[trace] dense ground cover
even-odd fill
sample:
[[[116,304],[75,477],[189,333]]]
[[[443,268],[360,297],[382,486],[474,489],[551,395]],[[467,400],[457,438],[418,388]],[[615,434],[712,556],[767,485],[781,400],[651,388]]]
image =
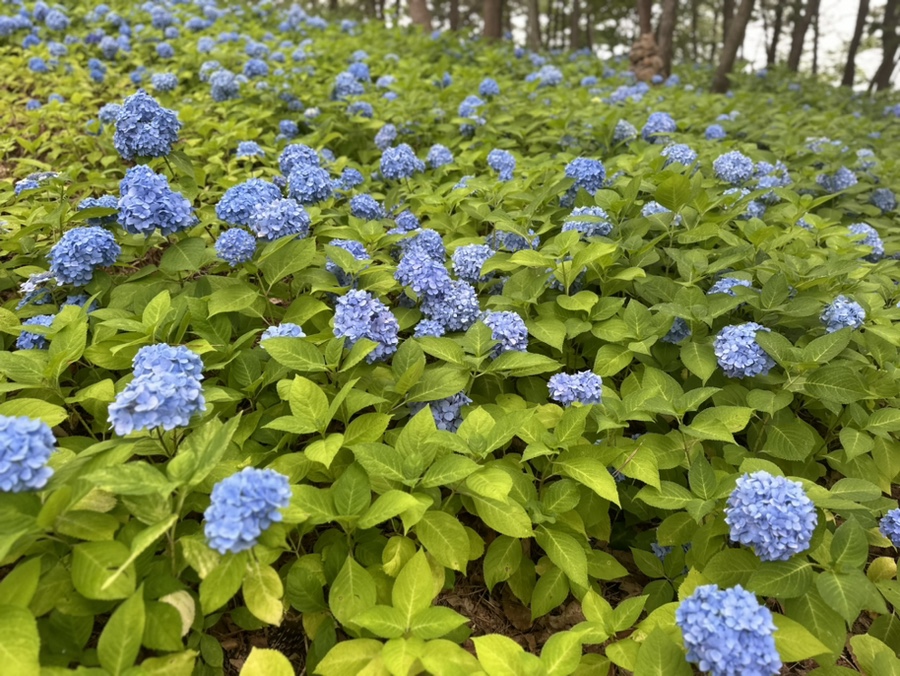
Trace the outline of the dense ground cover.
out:
[[[244,673],[397,674],[639,674],[740,673],[893,674],[900,670],[900,594],[893,542],[900,545],[894,481],[900,469],[899,308],[896,218],[897,108],[811,83],[791,83],[773,72],[740,77],[729,97],[704,94],[709,72],[687,68],[665,83],[635,86],[621,64],[583,54],[538,55],[449,35],[424,36],[308,16],[296,6],[115,3],[67,10],[9,5],[0,21],[2,263],[0,449],[0,640],[6,673],[213,674],[244,668]]]

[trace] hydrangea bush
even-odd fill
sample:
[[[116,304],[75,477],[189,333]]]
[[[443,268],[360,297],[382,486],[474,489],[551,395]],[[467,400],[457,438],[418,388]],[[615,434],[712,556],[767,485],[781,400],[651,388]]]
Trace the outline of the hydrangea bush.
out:
[[[778,75],[734,75],[731,96],[705,94],[709,71],[687,68],[663,83],[634,83],[625,61],[578,54],[533,53],[507,42],[468,41],[313,15],[294,3],[131,3],[7,3],[0,13],[3,144],[0,340],[0,621],[8,673],[201,674],[321,674],[656,674],[895,673],[898,669],[900,409],[900,242],[895,221],[900,175],[896,96],[869,98]],[[488,608],[503,608],[518,629],[492,635],[478,622]]]

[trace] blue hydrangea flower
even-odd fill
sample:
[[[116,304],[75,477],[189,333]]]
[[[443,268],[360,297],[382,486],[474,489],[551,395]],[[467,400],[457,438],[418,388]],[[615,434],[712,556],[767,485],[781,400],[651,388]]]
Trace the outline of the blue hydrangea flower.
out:
[[[285,337],[294,338],[304,338],[306,335],[302,328],[295,323],[285,322],[280,324],[269,326],[261,335],[259,341],[261,348],[265,349],[264,342],[271,338],[281,338]]]
[[[564,222],[561,229],[563,232],[574,231],[581,233],[582,237],[586,239],[592,237],[606,237],[611,233],[613,226],[606,211],[599,207],[579,207],[574,209]]]
[[[452,152],[445,146],[440,144],[435,144],[430,149],[426,159],[427,165],[434,169],[453,163],[454,159]]]
[[[290,174],[292,170],[300,166],[310,166],[319,167],[321,162],[319,155],[315,149],[303,144],[289,144],[284,149],[279,157],[279,166],[282,173],[286,176]]]
[[[197,379],[169,372],[150,372],[136,377],[117,395],[115,400],[109,407],[109,420],[117,435],[123,436],[139,430],[149,430],[160,427],[168,431],[180,426],[188,425],[192,416],[206,410],[205,401],[200,383]]]
[[[446,258],[446,251],[441,236],[437,231],[429,229],[418,229],[409,233],[411,236],[405,239],[400,242],[401,250],[404,254],[409,251],[416,248],[420,249],[425,255],[437,261],[443,262]]]
[[[156,45],[156,52],[159,57],[166,60],[174,58],[175,54],[175,50],[169,43],[165,42],[161,42]]]
[[[374,109],[370,103],[363,101],[355,101],[349,104],[345,112],[350,117],[357,115],[370,119],[374,116]]]
[[[587,193],[594,194],[602,187],[606,176],[606,171],[601,161],[592,159],[580,157],[573,160],[566,166],[565,172],[565,176],[575,180],[572,190],[584,189]]]
[[[407,209],[402,212],[394,219],[396,226],[387,234],[396,234],[409,233],[420,228],[420,222],[413,212]]]
[[[555,66],[547,64],[541,67],[537,72],[533,73],[526,77],[526,81],[537,81],[540,87],[546,87],[557,86],[564,81],[564,77],[562,71]]]
[[[886,513],[881,519],[879,523],[879,531],[887,538],[888,538],[895,547],[900,547],[900,509],[896,508]]]
[[[723,277],[714,283],[707,292],[707,295],[718,294],[716,293],[727,294],[734,297],[738,296],[733,287],[740,286],[748,288],[753,288],[752,281],[748,280],[731,277]]]
[[[333,240],[328,244],[344,250],[351,254],[357,260],[361,261],[370,259],[368,252],[362,243],[354,240],[344,240],[339,239]],[[337,262],[336,262],[327,257],[325,269],[336,277],[340,286],[347,286],[354,285],[355,281],[353,275],[343,270]]]
[[[104,195],[99,198],[89,197],[83,199],[77,206],[77,211],[96,208],[100,208],[118,210],[118,198],[113,195]],[[114,213],[107,216],[86,219],[86,223],[91,226],[110,226],[116,222],[117,215]]]
[[[111,233],[101,227],[89,226],[76,228],[66,232],[53,247],[48,255],[50,270],[60,284],[71,284],[77,286],[86,286],[92,280],[95,267],[113,266],[122,250]]]
[[[334,186],[334,191],[343,190],[349,190],[362,184],[365,180],[362,174],[356,169],[348,167],[343,170],[340,178],[335,181]]]
[[[650,217],[659,214],[669,214],[673,212],[655,201],[651,201],[642,206],[641,215],[644,217]],[[675,215],[675,216],[672,222],[675,225],[680,225],[682,221],[681,215]]]
[[[23,416],[13,417],[0,415],[0,493],[17,493],[43,489],[54,472],[46,464],[54,450],[56,442],[50,427],[44,422]]]
[[[429,319],[419,321],[414,330],[414,337],[441,337],[445,335],[446,330],[442,323]]]
[[[487,160],[488,164],[494,171],[498,172],[500,181],[508,181],[512,180],[514,171],[516,167],[516,161],[512,154],[505,150],[495,149],[488,154]]]
[[[540,243],[540,237],[534,236],[530,241],[525,237],[513,232],[496,229],[487,237],[487,244],[496,250],[505,250],[513,253],[519,251],[527,249],[536,249]],[[529,229],[529,236],[534,235],[533,231]]]
[[[154,345],[144,346],[138,351],[132,362],[134,376],[139,377],[156,373],[170,373],[183,378],[191,378],[198,381],[204,379],[202,358],[184,345],[173,346],[165,343],[159,343]]]
[[[697,665],[700,671],[708,672],[713,676],[775,676],[781,672],[782,662],[775,645],[774,634],[776,627],[769,609],[759,604],[755,596],[738,585],[722,591],[715,585],[704,585],[696,588],[692,594],[681,602],[675,613],[676,624],[680,627],[687,650],[687,660]]]
[[[68,17],[63,12],[58,9],[52,9],[46,15],[44,22],[47,28],[53,31],[60,32],[64,31],[69,27],[70,21]]]
[[[878,262],[884,255],[884,244],[878,232],[871,226],[865,223],[857,223],[849,226],[850,232],[855,235],[864,236],[860,244],[871,248],[871,253],[864,257],[868,262]]]
[[[673,118],[668,113],[662,112],[654,112],[649,117],[647,122],[641,131],[641,135],[644,140],[653,143],[661,143],[666,141],[665,136],[669,134],[673,133],[677,130],[677,126]]]
[[[705,129],[704,136],[706,140],[721,140],[727,137],[727,133],[721,125],[717,124],[712,124]]]
[[[374,141],[376,147],[383,151],[391,147],[399,134],[395,125],[389,123],[382,126],[375,136]]]
[[[713,168],[715,173],[718,178],[734,185],[739,185],[746,182],[753,176],[754,170],[754,164],[752,160],[738,151],[732,151],[719,156],[713,163]]]
[[[44,184],[59,176],[58,172],[35,172],[20,180],[15,183],[14,191],[16,195],[20,195],[23,191],[36,189],[40,187]]]
[[[172,191],[165,176],[155,173],[145,165],[139,165],[129,169],[120,183],[120,197],[118,201],[118,222],[128,233],[148,236],[158,227],[163,235],[167,236],[193,226],[197,221],[189,201],[178,192]]]
[[[350,202],[351,215],[364,220],[376,220],[386,218],[387,215],[382,205],[369,194],[362,194],[353,197]]]
[[[478,300],[477,292],[472,285],[462,280],[450,280],[440,292],[427,297],[422,305],[422,313],[431,320],[438,323],[447,331],[462,331],[466,330],[477,321],[481,312]]]
[[[294,165],[288,176],[288,191],[290,196],[302,204],[308,205],[323,201],[332,196],[333,192],[333,186],[327,171],[317,166],[306,164]]]
[[[472,284],[486,282],[493,275],[482,275],[481,271],[484,264],[494,255],[495,251],[489,245],[471,244],[458,247],[454,252],[452,256],[453,269],[457,277]]]
[[[259,538],[271,525],[282,520],[281,509],[287,507],[291,499],[291,488],[287,477],[273,470],[247,467],[240,472],[220,481],[214,486],[210,496],[210,505],[204,513],[205,523],[204,532],[210,547],[221,554],[236,553],[250,549],[256,545]]]
[[[740,477],[727,501],[725,522],[730,526],[730,540],[752,548],[762,561],[786,561],[796,554],[807,550],[817,522],[817,516],[814,505],[805,492],[801,483],[760,470]]]
[[[249,217],[248,225],[257,237],[269,241],[273,241],[282,237],[297,235],[300,239],[309,235],[311,223],[311,219],[305,209],[293,199],[285,199],[279,198],[268,203],[257,207]]]
[[[366,358],[368,363],[384,360],[396,351],[398,344],[399,323],[386,305],[366,291],[353,290],[337,299],[333,331],[335,337],[347,339],[347,347],[352,347],[361,337],[376,342],[377,346]]]
[[[461,409],[465,406],[471,404],[472,400],[464,392],[460,392],[455,395],[436,401],[428,402],[437,428],[444,431],[456,432],[462,422]],[[411,414],[415,415],[425,408],[426,403],[419,402],[411,404]]]
[[[17,338],[15,346],[19,349],[48,349],[49,345],[47,338],[44,335],[27,331],[22,331]],[[50,327],[55,319],[55,315],[37,315],[22,322],[23,326],[37,326]]]
[[[827,193],[837,193],[848,189],[856,185],[858,181],[856,174],[851,170],[843,166],[832,174],[821,174],[817,176],[816,181]]]
[[[233,267],[252,259],[256,249],[257,241],[250,233],[240,228],[231,228],[220,234],[215,243],[215,250],[218,257],[228,263]]]
[[[478,108],[484,105],[484,101],[478,97],[473,95],[469,95],[460,104],[458,108],[458,116],[466,118],[474,118],[478,116]]]
[[[28,67],[32,72],[39,73],[48,73],[49,69],[45,60],[39,57],[31,57],[28,62]]]
[[[108,103],[101,107],[98,113],[98,119],[105,124],[114,124],[117,118],[122,109],[122,105],[115,103]]]
[[[775,362],[759,345],[755,339],[758,331],[768,331],[770,330],[754,322],[749,322],[743,324],[726,326],[718,333],[714,341],[714,351],[719,365],[723,370],[726,376],[733,378],[752,377],[758,375],[767,375],[770,369],[775,366]]]
[[[254,78],[267,76],[269,72],[268,64],[264,60],[254,58],[247,61],[245,64],[242,72],[244,76],[251,79]]]
[[[847,327],[854,329],[861,328],[866,318],[866,313],[862,306],[843,295],[839,295],[836,299],[825,308],[820,316],[820,320],[825,326],[827,333],[832,333]]]
[[[486,78],[479,84],[479,95],[487,98],[499,95],[500,93],[500,88],[498,83],[493,78]]]
[[[252,178],[227,190],[216,206],[216,214],[222,220],[233,225],[249,225],[251,218],[257,210],[268,205],[282,197],[281,190],[271,182],[256,178]]]
[[[638,131],[635,126],[626,120],[621,119],[616,122],[613,134],[613,143],[622,143],[630,141],[638,137]]]
[[[164,72],[151,75],[151,85],[154,90],[165,93],[173,91],[178,85],[178,78],[174,73]]]
[[[370,70],[366,63],[360,61],[356,61],[349,66],[347,72],[351,73],[359,82],[371,82]]]
[[[495,358],[505,352],[512,350],[526,352],[528,345],[528,332],[524,320],[516,312],[508,311],[488,311],[481,317],[481,321],[491,329],[493,340],[499,341],[499,345],[494,346],[491,355]]]
[[[681,164],[685,166],[691,166],[697,159],[697,153],[686,144],[671,144],[662,150],[661,155],[667,158],[664,166],[667,167],[673,164]]]
[[[894,210],[897,206],[897,200],[893,192],[887,188],[879,188],[874,190],[870,198],[870,202],[882,211],[883,214]]]
[[[548,386],[550,398],[558,402],[565,407],[577,402],[585,405],[594,404],[600,404],[602,399],[602,378],[590,371],[581,371],[573,374],[559,373],[550,377]]]
[[[138,157],[164,157],[170,153],[173,145],[177,140],[181,125],[175,112],[162,107],[154,98],[143,90],[140,90],[126,99],[116,119],[116,129],[113,140],[115,148],[124,159],[132,160]]]
[[[441,293],[449,283],[450,277],[442,262],[430,256],[424,248],[412,246],[408,249],[401,259],[395,272],[394,277],[401,285],[410,287],[419,299],[423,300]]]
[[[265,157],[265,152],[257,142],[253,141],[244,141],[239,143],[236,153],[236,157],[240,158],[251,157]]]
[[[425,171],[425,164],[416,157],[411,147],[404,143],[392,148],[387,148],[383,153],[380,162],[380,173],[385,180],[398,180],[412,177],[415,173]]]
[[[365,91],[364,87],[354,75],[350,72],[345,71],[337,75],[335,79],[331,95],[332,100],[340,100],[345,99],[351,96],[363,95]]]
[[[671,327],[665,336],[661,340],[664,342],[672,344],[678,344],[691,336],[691,331],[690,327],[686,321],[680,317],[676,317]]]
[[[209,82],[211,89],[211,95],[214,101],[221,102],[236,99],[240,97],[240,82],[234,73],[226,69],[218,69],[210,75]]]

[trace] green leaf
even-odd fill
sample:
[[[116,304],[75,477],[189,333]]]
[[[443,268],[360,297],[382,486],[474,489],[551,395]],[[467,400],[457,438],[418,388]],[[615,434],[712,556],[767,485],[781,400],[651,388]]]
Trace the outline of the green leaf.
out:
[[[208,316],[212,317],[218,314],[243,311],[249,308],[260,298],[258,289],[245,283],[231,285],[213,292],[208,301]]]
[[[436,460],[426,472],[421,482],[421,487],[428,488],[452,484],[462,480],[480,469],[480,465],[471,459],[458,455],[447,455]]]
[[[689,483],[694,494],[704,500],[714,499],[716,497],[718,484],[714,471],[704,455],[698,454],[691,466],[689,472]]]
[[[866,431],[883,437],[887,438],[889,433],[900,431],[900,410],[893,408],[885,408],[874,411],[870,416],[865,426]]]
[[[839,614],[829,607],[815,590],[811,589],[794,599],[787,600],[784,605],[786,615],[814,634],[828,648],[828,652],[835,655],[840,654],[844,649],[846,641],[846,624]]]
[[[802,351],[802,361],[826,364],[836,357],[848,346],[852,331],[849,329],[843,329],[836,332],[830,333],[815,339],[808,344]]]
[[[718,363],[712,346],[689,342],[682,347],[680,351],[681,363],[704,383],[709,379],[716,370]]]
[[[167,532],[178,520],[178,515],[173,514],[161,521],[139,532],[132,540],[129,556],[102,585],[102,591],[110,588],[120,576],[129,571],[132,563],[147,549]]]
[[[261,565],[258,561],[251,561],[247,567],[244,577],[242,587],[243,598],[247,607],[253,615],[262,621],[272,625],[280,625],[283,614],[283,606],[281,600],[283,596],[283,584],[277,572],[270,566]]]
[[[466,617],[448,607],[435,606],[424,609],[415,616],[410,627],[410,631],[413,636],[425,640],[430,640],[443,637],[469,621]]]
[[[282,337],[266,339],[264,347],[266,352],[281,365],[299,372],[308,373],[322,372],[326,370],[324,358],[322,354],[314,345],[303,338]]]
[[[717,406],[702,410],[694,417],[690,425],[682,428],[685,433],[698,438],[735,443],[732,434],[739,432],[745,428],[754,410],[748,407],[728,406]]]
[[[171,309],[171,297],[168,291],[164,290],[155,296],[144,308],[141,318],[141,322],[149,335],[153,335],[156,329],[162,325]]]
[[[555,461],[555,466],[559,472],[588,487],[600,497],[620,506],[617,487],[614,480],[604,464],[598,460],[593,458],[574,456],[562,456]]]
[[[491,528],[504,535],[515,538],[530,538],[533,534],[531,520],[522,506],[513,501],[505,503],[488,498],[472,496],[473,501],[477,515]]]
[[[548,676],[567,676],[576,670],[581,659],[582,645],[578,635],[570,631],[564,631],[551,635],[543,647],[540,656],[541,662]]]
[[[466,366],[466,360],[464,352],[457,342],[450,338],[428,336],[419,338],[418,341],[423,351],[432,356],[442,361],[459,366]]]
[[[168,274],[183,272],[197,273],[203,266],[214,258],[212,252],[208,250],[206,242],[201,237],[183,239],[169,246],[162,255],[159,266],[162,271]]]
[[[239,413],[223,424],[218,418],[213,418],[195,430],[180,443],[175,457],[168,463],[166,470],[168,477],[177,484],[192,487],[202,482],[216,467],[228,448],[241,420]]]
[[[547,554],[551,561],[565,573],[573,583],[581,587],[588,587],[587,557],[584,549],[573,536],[556,529],[552,529],[544,526],[539,526],[535,532],[535,540]]]
[[[474,643],[477,655],[482,667],[491,676],[518,676],[523,672],[516,667],[521,664],[521,659],[524,650],[518,644],[508,637],[498,634],[489,634],[484,636],[475,637],[471,640]]]
[[[145,610],[143,596],[143,587],[139,589],[115,610],[106,624],[97,642],[97,653],[101,666],[115,676],[122,674],[134,664],[140,650],[145,622]]]
[[[654,628],[640,646],[634,669],[634,676],[691,676],[693,671],[687,662],[681,648],[660,628]]]
[[[363,612],[376,604],[376,586],[371,574],[356,562],[352,557],[348,557],[331,586],[328,601],[329,607],[335,618],[344,626],[357,631],[359,627],[354,619]]]
[[[131,495],[135,496],[156,494],[167,495],[174,489],[174,485],[154,466],[142,461],[135,461],[116,467],[103,468],[90,473],[86,478],[90,481],[99,489],[120,495]]]
[[[488,365],[484,372],[489,373],[503,373],[512,376],[520,377],[536,375],[560,369],[560,364],[555,360],[547,356],[533,353],[511,350],[501,354]]]
[[[835,364],[823,366],[812,372],[807,378],[803,386],[804,391],[812,397],[840,404],[849,404],[854,403],[865,397],[865,387],[858,370],[845,365]]]
[[[67,419],[68,415],[65,409],[61,407],[42,400],[22,397],[17,397],[0,403],[0,415],[12,417],[22,416],[43,421],[51,427],[55,427]]]
[[[863,567],[869,555],[869,547],[864,528],[854,519],[848,519],[835,531],[830,550],[833,563],[836,570],[841,571],[848,569],[859,569]]]
[[[5,576],[0,582],[0,606],[18,606],[24,608],[28,607],[38,587],[41,575],[41,557],[35,557],[27,560],[20,560]]]
[[[311,238],[298,239],[294,238],[283,238],[267,245],[259,259],[259,268],[269,286],[308,267],[315,257],[315,239]]]
[[[126,598],[134,592],[136,581],[134,568],[130,566],[120,574],[112,585],[104,587],[106,581],[128,558],[130,554],[128,547],[117,541],[103,541],[78,544],[73,548],[72,569],[72,581],[76,590],[88,599],[105,600],[113,600]]]
[[[398,490],[390,490],[380,496],[376,500],[360,518],[357,524],[359,528],[365,529],[372,527],[397,516],[403,512],[416,506],[418,502],[411,494]]]
[[[409,403],[418,402],[429,402],[444,399],[465,390],[469,379],[468,373],[457,368],[449,367],[436,367],[438,368],[427,369],[417,383],[410,389],[408,399]]]
[[[369,507],[371,500],[371,488],[368,476],[365,471],[359,463],[351,463],[332,486],[331,492],[337,514],[341,516],[359,516]]]
[[[816,587],[823,600],[843,617],[848,623],[852,623],[858,616],[865,604],[868,593],[866,583],[871,584],[861,571],[853,571],[849,573],[837,573],[830,571],[826,571],[819,574],[816,578]]]
[[[663,206],[672,211],[677,213],[691,201],[692,191],[691,183],[688,177],[681,174],[673,174],[661,182],[658,187],[654,196],[656,200]]]
[[[405,627],[409,628],[415,616],[426,608],[430,607],[435,594],[434,581],[424,550],[419,550],[404,567],[396,578],[392,591],[392,605],[401,612]]]
[[[774,634],[776,648],[784,662],[797,662],[832,652],[829,648],[799,623],[783,615],[773,613],[772,617],[777,629]]]
[[[465,572],[469,551],[469,540],[464,527],[458,519],[442,511],[431,510],[426,512],[415,527],[417,537],[426,550],[442,565],[460,572]]]
[[[508,580],[519,567],[522,559],[522,546],[519,540],[505,535],[499,535],[489,545],[483,562],[485,583],[488,589],[492,590],[497,583]]]
[[[782,599],[801,597],[810,589],[813,581],[813,570],[810,563],[796,557],[787,561],[762,562],[755,572],[751,576],[746,587],[757,595]]]
[[[250,653],[240,671],[240,676],[294,676],[295,672],[293,667],[288,659],[282,652],[272,649],[263,649],[252,646]]]
[[[382,642],[372,639],[352,639],[337,643],[328,653],[317,666],[315,672],[323,676],[346,676],[361,673],[377,657],[382,653]]]
[[[358,615],[355,621],[361,627],[373,633],[377,636],[388,639],[401,637],[406,633],[407,627],[403,613],[395,608],[383,605],[376,605]]]
[[[540,577],[535,585],[531,599],[531,613],[532,621],[548,613],[562,604],[568,595],[570,590],[568,578],[563,571],[554,565],[550,565]]]
[[[318,384],[301,376],[295,376],[289,391],[289,402],[292,414],[307,433],[316,431],[323,432],[328,423],[327,414],[329,405],[327,397]]]
[[[26,676],[36,676],[42,670],[39,662],[40,640],[36,620],[29,610],[22,607],[10,605],[0,605],[0,634],[3,638],[0,642],[0,658],[5,673]]]
[[[200,583],[199,596],[204,615],[208,615],[220,608],[234,596],[241,587],[247,566],[247,555],[244,551],[237,554],[225,554],[219,562]]]
[[[704,576],[724,589],[739,584],[745,587],[749,580],[759,567],[760,563],[758,558],[752,553],[745,549],[726,549],[713,555],[702,570]]]

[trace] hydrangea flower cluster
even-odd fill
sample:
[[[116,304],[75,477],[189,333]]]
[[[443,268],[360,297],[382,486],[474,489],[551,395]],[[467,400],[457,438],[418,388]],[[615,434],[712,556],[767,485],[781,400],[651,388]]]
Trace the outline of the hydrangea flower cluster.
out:
[[[868,261],[875,263],[882,259],[884,255],[884,244],[878,232],[871,226],[865,223],[858,223],[848,226],[851,234],[863,236],[860,244],[871,248],[871,252],[863,258]]]
[[[426,249],[420,246],[410,246],[401,259],[393,276],[401,285],[410,287],[419,299],[426,301],[432,297],[440,294],[446,287],[450,280],[449,274],[441,261],[430,255]]]
[[[721,294],[726,294],[736,298],[735,287],[740,286],[748,288],[753,288],[752,281],[733,277],[723,277],[715,282],[708,290],[706,295]]]
[[[540,238],[536,235],[530,240],[523,236],[516,233],[498,229],[495,229],[487,238],[487,244],[496,250],[503,250],[511,252],[515,252],[527,249],[534,249],[538,247],[540,243]],[[534,234],[532,230],[529,230],[529,236]]]
[[[753,176],[755,166],[752,160],[738,151],[732,151],[719,156],[714,162],[713,167],[715,174],[718,178],[736,186],[743,184]]]
[[[761,470],[740,477],[727,501],[725,522],[730,526],[730,540],[752,547],[759,558],[764,561],[786,561],[796,554],[807,550],[817,522],[815,507],[799,483]]]
[[[888,188],[876,188],[873,192],[870,198],[870,202],[884,213],[892,211],[897,208],[897,200],[893,192]]]
[[[218,257],[228,263],[232,267],[251,260],[256,250],[257,240],[248,232],[240,228],[231,228],[220,234],[215,243],[215,250]]]
[[[673,164],[680,164],[686,166],[690,166],[696,162],[698,155],[691,147],[686,144],[672,144],[667,146],[661,151],[661,155],[666,158],[665,167],[669,167]]]
[[[82,211],[87,209],[100,208],[118,210],[118,198],[113,195],[105,195],[98,198],[88,197],[81,200],[77,207],[77,211]],[[94,218],[88,218],[86,222],[91,226],[110,226],[116,222],[116,213],[111,215]]]
[[[493,249],[487,245],[474,244],[457,247],[452,256],[453,270],[457,277],[472,284],[487,282],[491,274],[482,275],[482,267],[495,253]]]
[[[488,155],[487,160],[488,164],[494,171],[498,172],[499,180],[504,182],[512,180],[514,171],[516,166],[516,161],[512,154],[507,151],[498,149],[493,149]]]
[[[894,547],[900,547],[900,508],[896,508],[887,512],[881,519],[879,523],[879,529],[883,536],[889,539]]]
[[[71,284],[77,286],[86,286],[92,279],[95,268],[110,266],[115,263],[121,251],[112,233],[98,226],[79,227],[67,231],[53,247],[48,256],[51,272],[61,284]]]
[[[370,257],[364,245],[358,241],[352,240],[332,240],[329,244],[344,250],[351,254],[356,260],[368,260]],[[336,276],[339,286],[345,286],[356,285],[353,275],[343,270],[338,263],[328,258],[326,262],[325,270]]]
[[[391,147],[398,136],[398,132],[396,126],[390,123],[386,123],[376,134],[374,140],[376,147],[383,151]]]
[[[273,470],[247,467],[240,472],[220,481],[214,486],[210,496],[210,505],[204,513],[205,523],[204,532],[210,547],[221,554],[236,553],[250,549],[256,545],[260,536],[274,523],[280,522],[283,518],[280,510],[288,506],[291,498],[291,488],[287,477]]]
[[[498,83],[492,78],[486,78],[479,84],[479,95],[488,98],[500,95],[500,88]]]
[[[442,324],[436,320],[424,319],[417,324],[414,330],[414,337],[441,337],[445,335],[446,330]]]
[[[164,72],[162,73],[156,73],[151,76],[151,86],[155,91],[163,93],[171,92],[178,87],[178,77],[174,73],[168,72]]]
[[[613,138],[613,143],[624,143],[635,139],[638,135],[638,131],[635,126],[626,120],[622,119],[617,121],[614,129]]]
[[[347,347],[352,347],[359,339],[364,338],[374,341],[378,346],[366,356],[367,363],[384,360],[395,352],[399,342],[398,337],[399,323],[386,305],[366,291],[353,290],[337,299],[333,332],[335,337],[347,339]]]
[[[426,159],[427,164],[430,168],[435,169],[453,163],[454,159],[452,152],[445,146],[440,144],[435,144],[430,149]]]
[[[675,121],[668,113],[662,112],[654,112],[649,117],[647,122],[641,131],[641,135],[644,140],[653,143],[662,143],[666,141],[666,135],[673,133],[678,129]]]
[[[288,236],[295,236],[303,238],[309,235],[311,223],[311,219],[305,209],[293,199],[280,198],[258,207],[250,214],[248,223],[249,227],[258,237],[267,241],[271,241]]]
[[[590,371],[581,371],[573,374],[559,373],[549,377],[549,397],[566,407],[576,402],[584,405],[595,404],[600,404],[602,400],[602,378]]]
[[[49,345],[47,340],[43,335],[36,333],[23,330],[16,339],[16,347],[19,349],[47,349]],[[22,322],[23,326],[37,326],[50,327],[55,319],[55,315],[37,315]]]
[[[164,157],[170,153],[173,145],[177,140],[181,125],[175,112],[162,107],[154,98],[143,90],[140,90],[126,99],[116,118],[116,129],[113,140],[115,148],[124,159],[132,160],[138,157]]]
[[[172,190],[165,176],[154,172],[145,165],[139,165],[129,169],[120,183],[120,196],[118,202],[118,222],[128,233],[149,236],[157,227],[165,237],[195,225],[197,220],[190,203],[183,195]]]
[[[185,348],[163,345],[144,348],[137,354],[133,362],[135,377],[116,397],[115,401],[109,406],[109,421],[118,435],[123,436],[139,430],[149,430],[160,427],[166,431],[189,424],[192,415],[207,410],[200,382],[202,365],[198,357]]]
[[[350,201],[350,206],[351,214],[356,217],[365,220],[376,220],[386,218],[387,214],[381,204],[375,198],[368,194],[362,194],[353,197]]]
[[[491,350],[494,358],[507,351],[527,351],[528,343],[528,332],[524,320],[516,312],[508,311],[489,311],[482,314],[481,321],[492,330],[492,339],[500,342]]]
[[[862,306],[843,295],[839,295],[836,299],[825,308],[820,317],[820,321],[824,324],[827,333],[832,333],[847,327],[854,329],[860,328],[865,321],[866,313]]]
[[[47,464],[53,452],[56,442],[50,427],[42,421],[22,416],[15,417],[0,415],[0,493],[17,493],[43,489],[54,472]]]
[[[671,327],[665,336],[661,340],[664,342],[672,344],[678,344],[691,336],[691,330],[686,320],[680,317],[676,317]]]
[[[775,362],[760,346],[755,339],[758,331],[770,330],[754,322],[750,322],[742,324],[726,326],[717,334],[714,343],[714,351],[719,365],[728,377],[735,378],[752,377],[758,375],[767,375],[770,369],[775,366]]]
[[[236,99],[240,97],[240,82],[234,73],[226,69],[218,69],[210,75],[209,82],[211,89],[211,95],[214,101],[221,102]]]
[[[296,324],[288,322],[283,322],[281,324],[270,326],[261,334],[259,341],[261,348],[265,349],[264,342],[271,338],[304,338],[306,335],[302,328]]]
[[[445,261],[446,257],[446,253],[442,238],[439,233],[434,230],[418,228],[408,233],[410,236],[400,242],[401,249],[404,254],[408,251],[414,248],[420,249],[428,256],[439,262]]]
[[[561,229],[563,232],[572,231],[577,231],[586,239],[592,237],[606,237],[610,235],[613,227],[607,212],[600,207],[579,207],[574,209],[564,222]]]
[[[696,588],[692,594],[681,602],[675,613],[676,623],[682,631],[688,661],[697,665],[700,671],[708,672],[713,676],[774,676],[780,673],[782,664],[773,635],[776,629],[770,609],[759,604],[755,596],[738,585],[721,591],[716,585],[704,585]]]
[[[842,166],[832,174],[821,174],[817,176],[816,181],[825,192],[830,193],[837,193],[848,189],[854,186],[858,183],[858,179],[855,173],[846,167]]]
[[[290,197],[305,205],[311,205],[325,200],[333,195],[333,185],[327,171],[317,166],[309,164],[302,164],[292,168],[288,176],[288,190]]]
[[[727,137],[727,133],[721,125],[717,124],[712,124],[705,129],[704,136],[706,140],[721,140]]]
[[[439,293],[428,297],[424,301],[422,307],[422,313],[431,320],[438,323],[447,331],[460,331],[467,330],[479,318],[480,308],[477,293],[474,287],[466,281],[460,280],[450,280]]]
[[[249,225],[252,217],[260,208],[268,205],[282,197],[281,190],[273,183],[257,178],[252,178],[228,189],[216,205],[216,214],[222,220],[232,225]]]
[[[445,431],[456,432],[462,422],[461,409],[473,402],[464,392],[460,392],[455,395],[444,399],[428,402],[437,428]],[[411,404],[411,414],[416,415],[427,405],[423,402]]]
[[[641,212],[642,217],[649,217],[660,214],[672,214],[671,210],[667,208],[655,201],[650,201],[643,205]],[[673,225],[680,225],[682,222],[682,218],[680,214],[676,214],[672,222]]]
[[[240,158],[251,157],[265,157],[265,152],[257,142],[253,141],[244,141],[239,143],[236,153],[236,157]]]
[[[383,178],[387,180],[397,180],[411,178],[414,174],[425,170],[425,163],[418,159],[410,146],[406,142],[395,147],[384,150],[380,162],[380,171]]]
[[[565,167],[565,176],[575,180],[572,190],[582,189],[591,194],[596,193],[603,185],[606,175],[606,171],[601,161],[582,157],[574,159]]]
[[[308,166],[319,167],[321,162],[320,156],[315,149],[303,144],[294,143],[286,146],[279,157],[279,167],[282,173],[287,176],[296,168],[300,166]]]

